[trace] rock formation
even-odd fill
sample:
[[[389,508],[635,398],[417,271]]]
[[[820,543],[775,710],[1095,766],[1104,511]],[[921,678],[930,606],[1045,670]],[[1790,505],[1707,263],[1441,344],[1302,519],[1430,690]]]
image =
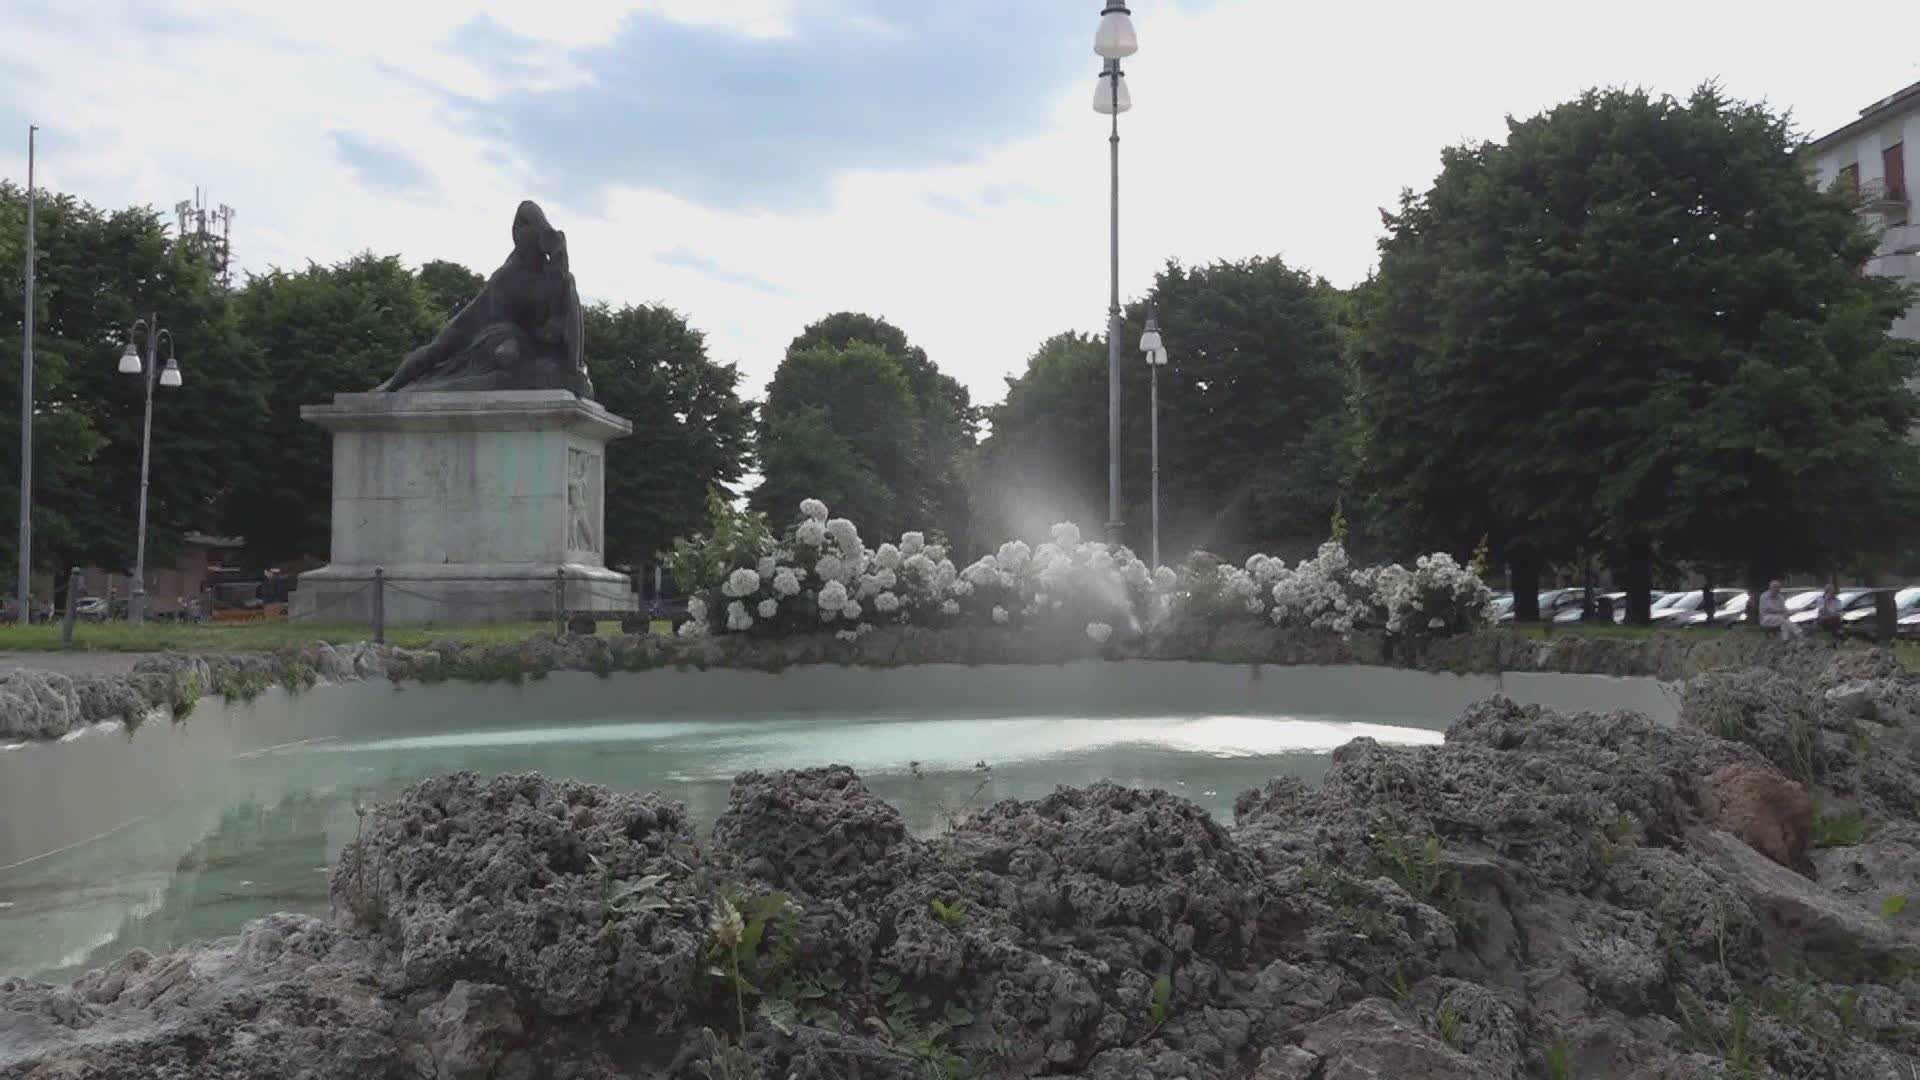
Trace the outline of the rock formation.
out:
[[[741,776],[707,843],[676,804],[538,776],[434,778],[374,811],[332,871],[333,921],[276,915],[234,938],[160,957],[137,952],[66,987],[0,983],[0,1077],[882,1078],[1072,1075],[1118,1080],[1314,1080],[1565,1077],[1911,1077],[1920,1066],[1920,921],[1889,900],[1913,891],[1920,858],[1920,679],[1877,661],[1846,657],[1793,678],[1755,669],[1719,671],[1689,683],[1679,729],[1624,712],[1566,717],[1497,700],[1469,709],[1438,748],[1391,748],[1361,739],[1338,750],[1322,785],[1279,780],[1239,798],[1230,828],[1174,795],[1104,784],[991,807],[923,839],[844,767]]]

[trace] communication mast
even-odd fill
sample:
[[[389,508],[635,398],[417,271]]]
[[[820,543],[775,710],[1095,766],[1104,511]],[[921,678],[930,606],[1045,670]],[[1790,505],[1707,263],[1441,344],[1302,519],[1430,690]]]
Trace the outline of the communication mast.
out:
[[[211,210],[206,207],[204,190],[196,186],[194,198],[177,203],[175,209],[178,220],[178,236],[206,258],[223,287],[230,285],[231,227],[236,213],[232,207],[222,204]]]

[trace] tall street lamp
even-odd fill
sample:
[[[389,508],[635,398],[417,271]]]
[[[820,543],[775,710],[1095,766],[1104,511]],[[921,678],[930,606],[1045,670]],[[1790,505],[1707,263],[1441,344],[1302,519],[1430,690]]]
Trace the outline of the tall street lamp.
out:
[[[1121,416],[1121,316],[1119,274],[1119,161],[1120,139],[1117,116],[1133,107],[1120,61],[1138,51],[1138,41],[1124,0],[1107,0],[1099,24],[1093,51],[1105,61],[1094,99],[1094,111],[1112,117],[1110,144],[1111,168],[1111,224],[1110,301],[1108,335],[1109,353],[1109,517],[1106,533],[1109,543],[1120,544],[1122,535],[1120,473]]]
[[[129,622],[137,624],[144,620],[145,588],[144,570],[154,389],[156,385],[177,389],[182,383],[181,372],[173,352],[173,342],[170,332],[159,327],[156,313],[136,322],[129,331],[127,343],[118,365],[119,373],[139,375],[143,379],[145,395],[135,567],[128,610]],[[143,327],[147,332],[144,362],[134,343]],[[163,368],[159,366],[159,347],[164,338],[168,355]]]
[[[1151,565],[1156,569],[1161,565],[1160,548],[1160,514],[1158,412],[1158,372],[1168,359],[1157,321],[1157,312],[1154,305],[1150,303],[1140,347],[1150,368],[1151,404]]]

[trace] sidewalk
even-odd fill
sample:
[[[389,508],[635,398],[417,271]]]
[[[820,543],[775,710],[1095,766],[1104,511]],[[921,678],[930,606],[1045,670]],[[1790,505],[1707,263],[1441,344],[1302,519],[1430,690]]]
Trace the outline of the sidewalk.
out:
[[[0,674],[20,668],[30,668],[57,672],[70,675],[97,675],[130,673],[138,661],[164,654],[156,652],[77,651],[73,652],[0,651]]]

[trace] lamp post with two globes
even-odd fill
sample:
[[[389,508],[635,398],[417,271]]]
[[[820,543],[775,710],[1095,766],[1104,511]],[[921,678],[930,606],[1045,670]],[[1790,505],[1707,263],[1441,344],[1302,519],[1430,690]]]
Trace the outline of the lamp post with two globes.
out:
[[[1094,111],[1112,118],[1110,145],[1111,169],[1111,229],[1110,300],[1108,334],[1109,354],[1109,518],[1106,529],[1108,543],[1117,544],[1122,542],[1120,459],[1121,425],[1121,343],[1122,320],[1119,279],[1119,115],[1133,107],[1120,61],[1138,52],[1138,41],[1124,0],[1106,0],[1096,37],[1094,52],[1105,61],[1094,99]]]
[[[135,565],[128,608],[129,623],[138,624],[144,620],[145,590],[144,566],[154,392],[156,385],[175,389],[183,384],[181,372],[173,352],[173,342],[170,332],[159,327],[156,313],[136,322],[129,330],[128,339],[118,367],[119,373],[140,375],[143,379],[145,396]],[[133,341],[143,327],[147,332],[144,362]],[[159,367],[159,348],[162,340],[166,341],[167,355],[164,367]]]

